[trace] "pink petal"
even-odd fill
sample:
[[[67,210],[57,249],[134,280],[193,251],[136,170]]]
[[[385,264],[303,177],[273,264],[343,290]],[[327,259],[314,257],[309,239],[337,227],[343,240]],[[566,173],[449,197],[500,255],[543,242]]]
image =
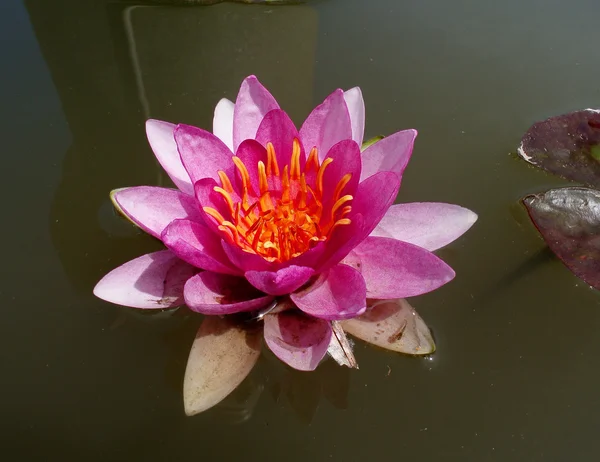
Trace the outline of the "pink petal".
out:
[[[183,284],[199,270],[180,260],[168,250],[165,250],[144,255],[128,262],[113,270],[101,279],[95,287],[93,293],[98,297],[111,303],[138,308],[155,309],[163,309],[183,304]]]
[[[217,404],[234,391],[250,372],[256,363],[260,355],[262,333],[260,329],[245,329],[238,325],[233,324],[229,319],[215,316],[209,316],[204,318],[192,346],[189,356],[184,377],[183,392],[184,407],[186,415],[191,416],[207,410]]]
[[[205,271],[189,279],[185,285],[184,292],[185,302],[190,309],[207,315],[222,315],[257,310],[264,307],[275,298],[266,296],[254,288],[243,278]]]
[[[392,205],[370,236],[388,237],[413,244],[431,251],[438,249],[454,241],[468,230],[477,220],[477,215],[468,209],[453,204],[437,203],[408,203]]]
[[[255,287],[261,291],[271,295],[278,296],[289,294],[304,285],[314,273],[313,269],[306,267],[292,265],[276,271],[249,271],[245,273],[246,279]]]
[[[242,83],[235,104],[233,128],[233,145],[236,150],[241,142],[247,139],[254,139],[260,124],[267,113],[274,109],[278,109],[279,105],[275,99],[269,92],[258,80],[255,76],[248,76]]]
[[[306,371],[314,370],[327,352],[331,337],[331,327],[327,321],[310,317],[297,310],[288,310],[272,315],[265,316],[264,325],[264,334],[266,343],[273,353],[281,360],[296,369]]]
[[[447,264],[430,252],[420,247],[390,238],[376,237],[369,237],[356,248],[344,262],[360,270],[366,283],[368,298],[381,299],[404,298],[420,295],[434,290],[445,284],[454,278],[455,273]]]
[[[219,180],[218,171],[221,170],[225,171],[232,166],[232,153],[225,143],[210,132],[192,126],[180,124],[175,130],[174,135],[178,150],[183,164],[191,179],[193,184],[202,179],[207,178],[211,178],[215,180]]]
[[[256,134],[256,140],[266,147],[268,142],[272,143],[281,173],[285,165],[289,165],[293,148],[293,142],[295,138],[299,138],[298,130],[287,114],[282,109],[275,109],[266,114],[260,125]],[[302,152],[300,157],[301,165],[303,165],[305,160],[305,153],[301,145]]]
[[[250,182],[252,186],[250,193],[251,196],[258,197],[260,196],[259,180],[258,173],[258,164],[261,160],[266,166],[267,162],[267,152],[264,146],[256,140],[249,139],[243,141],[238,147],[236,154],[247,168],[248,173],[250,178]],[[236,169],[235,174],[230,179],[235,182],[234,185],[237,186],[238,195],[242,195],[242,186],[241,177]]]
[[[228,147],[230,151],[234,152],[233,143],[233,125],[234,103],[226,98],[220,100],[215,108],[213,122],[213,134],[219,138]]]
[[[397,196],[399,185],[399,180],[396,174],[389,172],[380,172],[359,184],[352,203],[352,210],[349,216],[351,224],[336,228],[328,241],[326,249],[318,263],[313,267],[319,272],[323,271],[339,262],[356,246],[370,234],[385,214]]]
[[[222,246],[228,258],[236,268],[238,268],[244,272],[253,271],[277,271],[276,264],[268,261],[259,255],[242,250],[239,246],[223,241]]]
[[[115,192],[113,197],[122,212],[132,221],[149,234],[160,239],[161,234],[170,222],[176,219],[188,219],[194,221],[202,221],[202,213],[194,197],[173,189],[145,186],[124,188]]]
[[[323,103],[315,108],[308,117],[300,129],[300,137],[306,151],[309,152],[315,145],[319,151],[319,158],[321,162],[324,159],[331,147],[340,141],[347,139],[352,139],[352,127],[347,105],[344,99],[344,93],[340,88],[328,96]]]
[[[365,106],[362,93],[359,87],[355,87],[344,92],[344,97],[348,110],[351,122],[352,132],[352,139],[360,146],[362,145],[363,141],[365,122]]]
[[[226,220],[231,218],[231,212],[223,197],[213,189],[219,185],[211,178],[205,178],[195,183],[195,194],[204,218],[205,223],[216,233],[221,236],[221,233],[217,227],[216,221],[211,217],[205,214],[203,210],[204,207],[209,207],[218,211]]]
[[[370,146],[362,153],[363,165],[361,177],[361,181],[381,171],[390,171],[398,174],[401,178],[411,156],[417,132],[418,131],[411,129],[398,132],[383,139]]]
[[[339,198],[345,195],[355,195],[358,186],[361,169],[361,155],[360,148],[357,143],[352,140],[343,140],[333,146],[329,151],[326,158],[330,158],[334,161],[326,168],[323,178],[323,219],[320,226],[327,226],[330,221],[330,212],[333,205],[334,192],[341,178],[348,173],[352,175],[350,180],[341,192]]]
[[[165,245],[177,256],[184,261],[196,267],[213,272],[237,275],[242,274],[229,261],[221,246],[221,238],[205,225],[195,222],[187,220],[176,220],[171,222],[161,235],[161,239]]]
[[[360,272],[344,264],[339,264],[330,269],[327,273],[323,273],[316,281],[302,291],[291,294],[290,297],[299,309],[308,314],[322,319],[333,320],[349,319],[363,313],[366,308],[366,287],[365,282]]]
[[[419,355],[432,354],[435,350],[435,343],[428,327],[410,304],[404,299],[390,301],[382,301],[371,307],[361,316],[340,322],[344,330],[355,337],[382,348],[406,354]]]
[[[177,187],[182,191],[188,194],[193,194],[193,187],[188,174],[183,165],[175,142],[174,135],[175,125],[164,121],[150,119],[146,121],[146,132],[149,143],[158,161]]]

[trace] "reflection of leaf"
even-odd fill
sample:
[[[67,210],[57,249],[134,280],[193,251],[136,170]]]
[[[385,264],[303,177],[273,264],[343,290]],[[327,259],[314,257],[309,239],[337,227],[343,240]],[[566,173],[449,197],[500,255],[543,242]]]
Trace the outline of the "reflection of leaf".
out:
[[[361,152],[365,150],[372,145],[379,141],[383,139],[384,137],[383,135],[380,135],[373,137],[368,140],[364,141],[361,147]]]
[[[260,346],[262,334],[260,330],[246,330],[226,319],[215,316],[206,316],[203,321],[197,334],[191,349],[185,373],[183,390],[185,413],[190,416],[203,412],[221,401],[237,387],[251,371],[257,361],[260,354]]]
[[[518,151],[521,157],[532,164],[567,179],[581,182],[594,187],[600,187],[600,110],[587,109],[551,118],[533,125],[524,136]]]
[[[374,305],[363,315],[353,319],[342,321],[342,326],[345,331],[356,337],[380,347],[398,352],[415,355],[423,355],[433,353],[435,349],[435,344],[428,327],[408,302],[403,299],[393,301],[383,301]]]
[[[550,248],[565,264],[573,273],[595,288],[600,290],[600,191],[592,189],[579,187],[570,187],[551,190],[541,194],[531,195],[524,198],[523,202],[529,213],[530,217]]]
[[[328,353],[339,365],[348,367],[358,369],[358,365],[353,354],[352,347],[341,325],[338,321],[332,321],[331,325],[333,334],[328,348]]]

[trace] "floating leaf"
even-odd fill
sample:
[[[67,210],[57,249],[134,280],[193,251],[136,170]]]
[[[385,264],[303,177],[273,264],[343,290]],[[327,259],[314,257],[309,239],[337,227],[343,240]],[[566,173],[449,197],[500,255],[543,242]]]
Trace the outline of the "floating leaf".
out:
[[[185,373],[183,391],[185,413],[189,416],[195,415],[208,409],[220,402],[232,392],[245,378],[250,372],[256,363],[260,354],[260,349],[262,333],[259,329],[247,330],[233,323],[227,319],[215,316],[206,316],[202,322],[191,349]]]
[[[332,326],[332,334],[330,343],[328,349],[328,354],[340,365],[358,369],[358,365],[353,354],[352,347],[341,325],[338,321],[332,321],[331,328]]]
[[[550,248],[574,274],[596,289],[600,289],[600,191],[581,187],[571,187],[551,190],[544,193],[526,196],[523,202],[533,222]]]
[[[600,110],[587,109],[551,118],[533,125],[523,137],[518,152],[523,159],[532,164],[564,178],[584,183],[590,186],[600,187]]]
[[[435,344],[428,327],[410,304],[404,299],[392,301],[382,301],[367,309],[366,313],[359,317],[341,322],[342,326],[346,332],[358,338],[383,348],[398,352],[415,355],[425,355],[435,352]]]
[[[379,141],[383,139],[384,137],[383,135],[380,135],[373,137],[368,140],[364,141],[361,147],[361,152],[365,151],[367,148]]]

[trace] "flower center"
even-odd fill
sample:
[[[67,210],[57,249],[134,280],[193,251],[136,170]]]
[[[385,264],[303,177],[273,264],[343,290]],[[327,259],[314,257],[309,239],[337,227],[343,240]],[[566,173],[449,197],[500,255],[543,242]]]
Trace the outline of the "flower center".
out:
[[[326,158],[323,163],[319,162],[317,148],[312,149],[302,170],[300,163],[300,145],[298,140],[294,139],[290,162],[280,170],[272,143],[267,143],[267,166],[260,160],[257,166],[258,195],[246,166],[237,155],[232,158],[238,173],[241,194],[235,191],[229,178],[222,170],[218,172],[222,186],[215,186],[214,191],[221,195],[228,211],[228,218],[212,207],[203,207],[204,211],[217,221],[218,228],[229,242],[238,246],[245,251],[259,255],[269,261],[283,262],[300,255],[313,247],[319,242],[327,240],[336,227],[349,224],[351,219],[345,217],[351,210],[352,195],[341,195],[352,176],[349,172],[341,178],[333,191],[328,197],[324,197],[323,179],[327,167],[333,162],[333,158]]]

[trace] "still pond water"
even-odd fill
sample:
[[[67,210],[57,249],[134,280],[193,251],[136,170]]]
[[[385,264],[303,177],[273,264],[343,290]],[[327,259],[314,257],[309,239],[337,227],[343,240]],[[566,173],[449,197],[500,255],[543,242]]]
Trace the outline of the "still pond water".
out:
[[[3,151],[3,266],[0,291],[5,311],[1,325],[2,447],[7,460],[389,461],[596,461],[600,450],[600,396],[598,392],[600,340],[600,297],[548,253],[518,201],[523,195],[565,184],[512,156],[524,131],[535,121],[572,110],[600,106],[600,50],[597,33],[600,4],[596,0],[408,1],[321,0],[293,6],[222,4],[207,7],[175,8],[105,0],[4,0],[0,7],[0,26],[5,68],[1,75]],[[441,201],[460,204],[479,213],[479,221],[467,235],[439,253],[457,272],[456,280],[436,292],[410,300],[433,330],[439,350],[430,358],[409,358],[358,344],[355,352],[361,369],[353,372],[327,361],[313,374],[292,372],[266,353],[242,387],[215,409],[189,419],[183,414],[182,383],[188,352],[201,317],[186,311],[149,316],[93,298],[92,287],[104,273],[123,262],[161,246],[114,215],[107,195],[111,188],[134,185],[168,185],[145,140],[144,121],[149,117],[210,127],[213,107],[220,97],[234,98],[242,78],[256,73],[297,123],[334,88],[361,86],[367,105],[367,138],[411,127],[420,130],[414,154],[405,176],[398,201]]]

